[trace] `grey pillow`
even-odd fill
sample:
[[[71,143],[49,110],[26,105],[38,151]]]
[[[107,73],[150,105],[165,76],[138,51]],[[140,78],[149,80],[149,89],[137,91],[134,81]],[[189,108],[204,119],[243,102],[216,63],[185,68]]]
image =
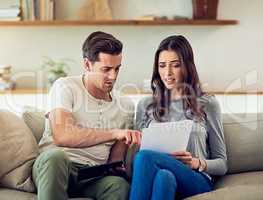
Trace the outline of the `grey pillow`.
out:
[[[44,117],[45,112],[42,110],[37,109],[33,107],[25,106],[23,109],[22,117],[25,122],[27,125],[31,130],[36,139],[36,140],[38,144],[43,134],[45,126],[45,115]]]
[[[0,165],[0,185],[10,188],[31,192],[35,191],[35,187],[31,178],[33,164],[36,158],[39,154],[38,146],[34,137],[31,131],[27,126],[23,120],[14,114],[8,111],[4,110],[0,110],[0,156],[1,160]]]
[[[263,116],[258,114],[249,114],[243,113],[245,114],[226,115],[225,113],[223,122],[226,144],[228,160],[228,173],[235,173],[252,171],[259,170],[263,170],[263,135]]]

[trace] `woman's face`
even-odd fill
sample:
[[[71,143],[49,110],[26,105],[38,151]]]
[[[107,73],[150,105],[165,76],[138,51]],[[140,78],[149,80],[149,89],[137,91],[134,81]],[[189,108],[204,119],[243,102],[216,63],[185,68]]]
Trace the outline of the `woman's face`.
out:
[[[163,82],[166,88],[170,90],[174,89],[178,89],[178,83],[179,85],[182,81],[182,72],[181,63],[179,57],[175,51],[165,50],[160,52],[159,56],[158,69],[161,79]]]

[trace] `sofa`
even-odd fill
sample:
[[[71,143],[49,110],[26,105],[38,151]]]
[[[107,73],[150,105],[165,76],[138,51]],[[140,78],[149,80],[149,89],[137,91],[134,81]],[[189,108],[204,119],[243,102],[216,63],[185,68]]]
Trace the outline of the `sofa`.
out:
[[[187,200],[263,200],[263,118],[263,114],[244,114],[223,114],[223,122],[228,158],[228,171],[225,176],[217,178],[215,182],[215,189],[214,191],[194,196],[187,198]],[[25,109],[21,116],[21,118],[30,129],[38,143],[44,130],[44,113],[33,109]],[[3,187],[0,186],[0,200],[36,200],[37,198],[36,194],[27,192],[20,191]],[[131,164],[132,151],[130,151],[127,158]],[[79,198],[79,200],[86,200],[89,198]]]

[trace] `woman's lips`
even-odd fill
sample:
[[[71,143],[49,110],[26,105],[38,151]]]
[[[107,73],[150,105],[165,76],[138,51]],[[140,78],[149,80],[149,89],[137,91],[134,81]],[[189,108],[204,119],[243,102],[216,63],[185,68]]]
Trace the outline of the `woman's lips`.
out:
[[[166,80],[165,78],[165,82],[170,85],[170,84],[174,84],[175,83],[175,79],[171,78],[167,78]]]

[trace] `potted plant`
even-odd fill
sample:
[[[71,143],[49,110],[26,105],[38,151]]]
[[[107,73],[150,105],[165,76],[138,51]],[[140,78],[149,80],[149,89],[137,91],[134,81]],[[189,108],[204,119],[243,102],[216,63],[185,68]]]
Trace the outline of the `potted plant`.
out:
[[[69,59],[65,59],[57,61],[56,61],[48,57],[44,57],[44,60],[41,66],[41,68],[47,72],[47,78],[50,85],[52,85],[57,79],[61,77],[65,77],[67,76],[70,69],[68,62],[73,61]]]

